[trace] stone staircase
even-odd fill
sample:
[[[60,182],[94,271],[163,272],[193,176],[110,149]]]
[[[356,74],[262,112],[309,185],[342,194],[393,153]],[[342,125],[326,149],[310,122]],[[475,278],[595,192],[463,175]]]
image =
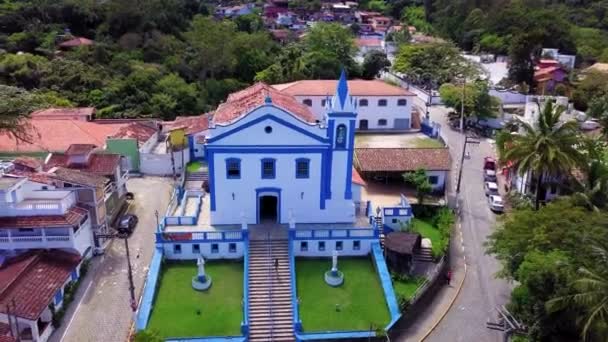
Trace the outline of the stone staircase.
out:
[[[188,172],[186,176],[186,181],[201,181],[208,180],[209,176],[207,171],[198,171],[194,172]]]
[[[413,260],[423,262],[434,262],[434,259],[432,253],[432,248],[425,247],[421,247],[423,248],[420,248],[419,252],[417,253],[413,256]]]
[[[291,282],[289,265],[288,240],[250,240],[249,249],[249,341],[295,341],[293,325],[293,310],[291,298]],[[275,269],[275,259],[278,259],[278,269]]]

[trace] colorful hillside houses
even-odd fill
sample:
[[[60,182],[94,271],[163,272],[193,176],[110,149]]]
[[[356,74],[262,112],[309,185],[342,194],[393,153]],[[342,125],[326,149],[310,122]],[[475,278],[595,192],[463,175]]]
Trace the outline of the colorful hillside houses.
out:
[[[550,59],[541,59],[535,68],[534,79],[537,85],[537,92],[541,94],[553,94],[558,84],[567,84],[568,71],[561,65],[559,61]]]
[[[194,269],[200,257],[205,259],[206,267],[232,260],[243,264],[243,291],[240,335],[228,334],[218,340],[285,341],[372,337],[376,330],[388,330],[401,316],[380,242],[386,216],[393,225],[396,219],[411,220],[412,212],[407,202],[390,207],[384,217],[382,208],[362,200],[361,193],[366,183],[353,167],[355,135],[359,104],[358,99],[353,97],[344,72],[324,103],[322,116],[298,98],[275,87],[260,83],[230,95],[212,114],[201,146],[208,169],[209,191],[190,186],[187,177],[176,190],[156,233],[156,251],[151,264],[136,321],[137,330],[158,328],[155,307],[168,307],[174,303],[155,303],[155,292],[163,278],[161,274],[177,262],[186,263]],[[346,329],[342,326],[322,333],[313,330],[299,314],[301,304],[310,310],[310,303],[300,303],[296,273],[296,260],[323,258],[327,261],[310,280],[325,291],[331,303],[334,289],[324,282],[324,274],[331,266],[330,275],[343,275],[344,285],[337,288],[345,290],[349,300],[338,299],[329,307],[318,307],[319,315],[340,315],[336,308],[341,312],[352,312],[362,300],[348,285],[350,279],[357,278],[350,267],[337,269],[336,256],[349,266],[354,257],[371,269],[374,275],[370,280],[383,296],[377,299],[381,315],[374,323],[373,331],[356,328]],[[216,271],[213,275],[213,285],[205,292],[212,296],[229,286]],[[204,339],[205,335],[174,336],[169,332],[160,331],[161,336],[187,340]],[[180,325],[180,317],[162,317]],[[199,326],[211,323],[201,318]]]

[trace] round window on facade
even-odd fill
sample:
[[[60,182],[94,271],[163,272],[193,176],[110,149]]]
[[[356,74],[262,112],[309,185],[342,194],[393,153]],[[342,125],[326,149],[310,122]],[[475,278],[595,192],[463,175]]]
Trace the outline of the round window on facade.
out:
[[[270,126],[266,126],[264,130],[265,130],[265,132],[269,134],[270,133],[272,132],[272,127]]]

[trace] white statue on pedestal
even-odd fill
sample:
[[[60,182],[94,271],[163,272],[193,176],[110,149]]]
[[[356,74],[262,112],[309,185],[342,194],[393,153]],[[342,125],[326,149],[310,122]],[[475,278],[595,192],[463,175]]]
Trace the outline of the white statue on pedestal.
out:
[[[199,281],[204,283],[206,281],[205,268],[205,261],[203,257],[201,256],[199,256],[197,261],[198,271],[198,279]]]
[[[337,271],[338,255],[338,251],[337,250],[333,250],[332,255],[332,267],[331,271],[334,273],[338,272]]]

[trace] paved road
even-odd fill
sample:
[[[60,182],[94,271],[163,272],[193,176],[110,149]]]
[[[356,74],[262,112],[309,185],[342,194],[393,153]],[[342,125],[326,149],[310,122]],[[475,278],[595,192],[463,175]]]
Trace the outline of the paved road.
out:
[[[124,240],[116,240],[111,243],[104,255],[93,259],[89,272],[83,281],[75,298],[64,318],[60,329],[54,332],[49,341],[54,342],[79,342],[112,341],[120,342],[126,340],[131,325],[132,313],[130,307],[130,300]],[[155,210],[164,215],[170,197],[171,181],[167,178],[135,178],[130,180],[127,185],[129,191],[135,192],[135,198],[128,210],[139,217],[139,223],[134,233],[129,239],[129,244],[137,299],[140,295],[144,280],[154,248]]]
[[[450,310],[426,341],[436,342],[502,341],[502,334],[485,328],[485,322],[490,318],[495,318],[494,306],[504,304],[508,301],[510,292],[510,284],[504,280],[495,278],[495,274],[500,268],[498,263],[492,256],[486,255],[483,245],[488,235],[492,233],[495,227],[496,216],[488,208],[483,188],[483,179],[482,166],[484,157],[495,153],[491,142],[486,139],[481,139],[480,145],[470,145],[466,148],[471,152],[471,159],[465,159],[460,196],[462,208],[462,235],[464,242],[464,252],[468,269],[467,276],[459,296]],[[447,111],[444,107],[432,107],[431,112],[431,119],[442,124],[443,129],[457,166],[459,162],[464,136],[458,132],[450,129],[446,122],[445,115]],[[455,188],[458,172],[455,168],[453,184]]]

